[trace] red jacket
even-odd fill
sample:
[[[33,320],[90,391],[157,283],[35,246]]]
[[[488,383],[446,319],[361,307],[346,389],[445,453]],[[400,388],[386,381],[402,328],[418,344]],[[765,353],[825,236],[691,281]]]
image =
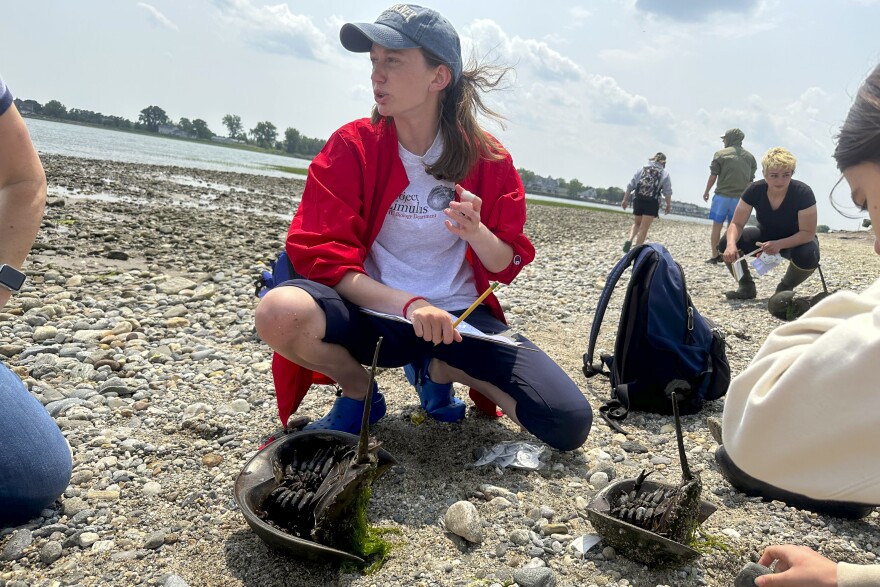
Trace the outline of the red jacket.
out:
[[[286,249],[297,272],[309,279],[333,287],[349,271],[365,272],[363,264],[391,205],[410,183],[398,154],[398,140],[394,125],[381,121],[374,126],[369,119],[361,119],[348,124],[336,131],[310,166],[303,197],[289,229]],[[509,155],[497,161],[480,160],[460,185],[482,198],[481,220],[493,233],[513,248],[513,261],[499,273],[489,272],[469,247],[466,255],[473,268],[476,290],[482,293],[492,280],[509,284],[524,266],[535,258],[535,249],[523,232],[526,216],[524,188]],[[273,358],[273,373],[280,418],[285,425],[290,415],[295,412],[312,383],[329,383],[329,378],[296,365],[276,353]],[[471,390],[471,396],[482,410],[495,414],[494,406],[483,396]],[[498,299],[492,294],[484,301],[498,319],[505,321]]]

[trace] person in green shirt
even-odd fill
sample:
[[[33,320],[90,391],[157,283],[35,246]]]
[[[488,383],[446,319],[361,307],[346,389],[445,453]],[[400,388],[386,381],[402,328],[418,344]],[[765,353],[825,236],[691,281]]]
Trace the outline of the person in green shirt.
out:
[[[710,241],[712,254],[707,263],[718,263],[722,261],[722,255],[717,251],[724,222],[730,223],[740,197],[744,190],[754,179],[758,165],[753,155],[741,146],[745,136],[742,130],[731,127],[722,137],[724,148],[716,152],[710,165],[710,174],[703,197],[704,201],[709,201],[709,193],[713,185],[717,184],[711,206],[709,217],[713,222]]]

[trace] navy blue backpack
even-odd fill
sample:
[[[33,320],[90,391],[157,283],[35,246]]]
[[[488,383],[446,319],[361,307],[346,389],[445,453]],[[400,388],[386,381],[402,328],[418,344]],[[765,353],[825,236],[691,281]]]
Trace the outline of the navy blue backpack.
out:
[[[724,336],[714,323],[700,315],[687,292],[684,273],[679,265],[662,245],[651,243],[632,248],[611,270],[599,299],[591,329],[587,353],[583,357],[583,372],[589,378],[600,373],[609,377],[612,389],[611,400],[600,408],[600,414],[613,428],[620,429],[612,420],[624,420],[629,410],[672,414],[672,405],[664,390],[674,381],[686,390],[685,399],[679,403],[679,413],[694,414],[702,408],[704,401],[718,399],[726,393],[730,379]],[[593,363],[595,347],[601,325],[609,300],[620,277],[632,264],[632,273],[622,308],[613,355],[603,355],[599,363]]]

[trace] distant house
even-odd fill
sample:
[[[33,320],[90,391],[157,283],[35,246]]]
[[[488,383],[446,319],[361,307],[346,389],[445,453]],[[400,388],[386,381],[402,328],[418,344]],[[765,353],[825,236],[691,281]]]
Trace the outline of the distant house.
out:
[[[524,186],[527,190],[531,190],[547,194],[563,195],[567,194],[567,190],[559,186],[559,180],[551,177],[536,176]]]
[[[38,112],[42,107],[40,103],[36,101],[31,99],[16,102],[18,108],[21,114],[33,114]]]
[[[597,194],[596,189],[591,187],[577,194],[577,198],[584,200],[592,200],[596,198]]]
[[[158,134],[168,135],[187,138],[193,138],[196,136],[191,133],[187,133],[175,125],[163,124],[158,125]]]
[[[210,140],[217,142],[223,143],[242,144],[246,144],[244,140],[225,137],[214,135]]]

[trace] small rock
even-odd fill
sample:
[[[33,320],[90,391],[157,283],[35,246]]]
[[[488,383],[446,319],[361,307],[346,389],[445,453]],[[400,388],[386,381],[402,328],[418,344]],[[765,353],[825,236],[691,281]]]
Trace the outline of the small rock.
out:
[[[478,544],[482,542],[483,538],[482,529],[482,522],[474,505],[467,501],[459,501],[452,505],[447,511],[444,517],[444,521],[446,530],[461,537],[470,542]]]
[[[632,441],[625,441],[620,444],[620,446],[623,450],[629,453],[638,454],[643,454],[648,452],[648,449],[642,445],[636,442]]]
[[[165,536],[164,532],[158,531],[160,532],[154,532],[148,535],[145,540],[144,548],[152,550],[153,549],[157,549],[165,543]]]
[[[223,457],[220,455],[215,453],[211,453],[202,457],[202,463],[207,467],[215,467],[219,465],[223,461]]]
[[[77,497],[73,497],[64,500],[62,510],[65,515],[71,518],[80,512],[89,509],[89,505],[84,499]]]
[[[24,555],[24,550],[33,543],[33,536],[31,531],[27,529],[20,529],[15,531],[3,550],[0,554],[0,560],[5,561],[17,560]]]
[[[79,535],[78,543],[81,547],[86,548],[91,546],[98,541],[100,537],[97,533],[93,532],[84,532]]]
[[[158,495],[162,492],[162,487],[159,483],[152,481],[145,483],[142,489],[143,494],[148,497],[154,497]]]
[[[57,541],[49,541],[44,544],[39,553],[39,557],[41,562],[46,565],[50,565],[56,561],[61,557],[63,549],[61,543]]]
[[[549,536],[553,534],[568,534],[569,531],[567,526],[563,523],[557,522],[552,522],[541,525],[541,531],[545,536]]]
[[[717,417],[708,417],[707,420],[707,426],[712,437],[718,444],[722,444],[722,425],[721,420]]]
[[[529,543],[530,539],[528,531],[522,528],[513,530],[510,534],[509,537],[510,542],[518,546],[523,546]]]
[[[180,576],[175,574],[176,575],[171,575],[166,578],[163,584],[163,587],[189,587],[187,582]]]
[[[609,484],[609,479],[608,475],[604,472],[600,471],[592,474],[589,479],[589,483],[596,489],[602,489]]]
[[[735,579],[734,587],[756,587],[755,579],[760,576],[772,573],[773,572],[767,567],[754,563],[747,563],[742,569]]]
[[[530,567],[528,568],[521,568],[514,571],[513,576],[514,581],[521,587],[555,587],[556,583],[556,577],[552,570],[546,567]]]
[[[738,539],[741,537],[740,533],[736,530],[732,528],[725,528],[720,532],[726,536],[733,539]]]

